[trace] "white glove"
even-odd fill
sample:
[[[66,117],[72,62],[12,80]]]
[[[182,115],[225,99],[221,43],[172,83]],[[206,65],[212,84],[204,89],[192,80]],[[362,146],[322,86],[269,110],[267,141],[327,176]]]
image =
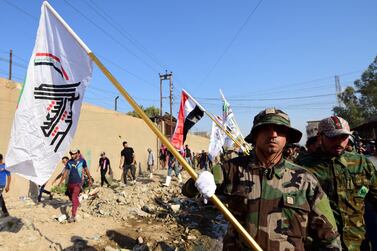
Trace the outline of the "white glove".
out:
[[[195,183],[195,185],[204,198],[204,202],[206,203],[207,199],[211,197],[215,194],[216,189],[216,185],[214,179],[214,177],[211,172],[207,171],[205,171],[201,173]]]

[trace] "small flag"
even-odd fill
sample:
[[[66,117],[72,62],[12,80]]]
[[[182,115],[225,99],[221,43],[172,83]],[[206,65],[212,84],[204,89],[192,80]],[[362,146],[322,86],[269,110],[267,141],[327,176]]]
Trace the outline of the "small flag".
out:
[[[181,95],[181,99],[177,122],[175,130],[171,140],[172,145],[177,149],[183,149],[183,145],[186,139],[187,134],[190,129],[202,118],[204,114],[204,110],[189,96],[187,92],[183,90]]]
[[[236,121],[232,110],[230,105],[225,98],[223,94],[220,89],[220,91],[223,102],[223,116],[222,121],[223,119],[223,125],[228,132],[236,139],[243,143],[244,142],[243,138],[244,138],[238,126]],[[232,147],[234,144],[233,140],[229,137],[228,136],[225,138],[224,147],[227,148]]]
[[[210,138],[209,149],[208,151],[210,156],[212,157],[212,159],[217,156],[221,153],[223,152],[223,148],[224,142],[226,136],[224,132],[217,126],[215,122],[212,122],[212,129]],[[222,122],[221,118],[217,116],[217,120],[218,120],[221,125],[222,123]]]
[[[52,174],[61,158],[69,147],[76,130],[85,89],[88,85],[92,75],[92,62],[86,52],[51,11],[46,2],[42,5],[41,14],[34,50],[29,63],[25,82],[13,123],[7,154],[5,159],[10,171],[18,174],[40,185],[44,184]]]

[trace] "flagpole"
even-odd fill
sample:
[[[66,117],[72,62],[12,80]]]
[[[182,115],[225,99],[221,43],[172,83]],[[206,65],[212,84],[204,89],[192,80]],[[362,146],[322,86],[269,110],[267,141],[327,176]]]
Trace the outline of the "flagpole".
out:
[[[189,174],[195,181],[198,176],[197,174],[178,151],[174,147],[170,142],[155,125],[122,86],[115,78],[106,68],[92,52],[87,55],[96,63],[96,64],[106,76],[113,84],[138,114],[156,135],[169,150],[177,159],[181,163],[183,167]],[[262,250],[257,243],[249,234],[215,194],[210,199],[237,230],[243,237],[244,239],[253,250],[261,251]]]
[[[211,114],[203,107],[189,94],[183,89],[184,92],[200,107],[206,114],[219,128],[225,132],[227,136],[233,140],[237,145],[237,146],[242,148],[243,147],[241,142],[236,138],[226,129],[219,123],[217,119],[214,118],[212,114]],[[247,151],[246,154],[249,154],[249,151]],[[248,150],[247,148],[246,150]]]
[[[245,141],[242,135],[242,132],[241,134],[242,138],[239,140],[243,143],[246,143],[245,149],[248,151],[252,150],[251,149],[249,145]],[[241,131],[239,127],[237,122],[236,121],[235,116],[233,112],[234,111],[232,111],[234,119],[234,121],[236,128],[240,133]],[[229,108],[230,106],[230,105],[227,101],[225,98],[221,89],[219,89],[220,93],[224,103],[225,103],[229,104]]]
[[[44,3],[55,16],[63,25],[67,30],[77,41],[87,53],[90,58],[91,58],[104,74],[118,90],[138,114],[156,135],[169,150],[177,159],[181,163],[183,168],[188,172],[191,177],[195,180],[199,177],[197,174],[178,151],[174,147],[170,142],[150,119],[116,79],[108,70],[75,33],[56,11],[52,7],[49,3],[45,2]],[[215,194],[210,199],[215,205],[223,214],[228,221],[233,225],[252,249],[258,251],[263,251],[258,244],[249,234]]]

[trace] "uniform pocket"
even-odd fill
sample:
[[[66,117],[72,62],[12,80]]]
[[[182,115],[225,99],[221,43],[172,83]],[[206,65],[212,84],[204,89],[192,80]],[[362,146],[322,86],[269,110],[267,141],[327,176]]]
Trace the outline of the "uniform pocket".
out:
[[[283,195],[283,199],[282,218],[281,227],[282,233],[287,235],[293,237],[301,238],[306,236],[306,230],[308,222],[308,216],[310,209],[309,205],[306,200],[306,196],[301,196],[296,193],[288,193]]]

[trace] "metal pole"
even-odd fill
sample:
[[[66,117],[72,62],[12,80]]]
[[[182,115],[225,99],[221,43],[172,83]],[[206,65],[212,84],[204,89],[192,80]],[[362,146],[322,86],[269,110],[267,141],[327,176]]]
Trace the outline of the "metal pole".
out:
[[[9,62],[9,72],[8,79],[11,80],[12,78],[12,60],[13,54],[12,56],[13,52],[12,54],[12,49],[10,49]]]
[[[172,137],[173,133],[173,128],[172,111],[173,95],[173,91],[172,76],[172,72],[170,72],[169,80],[170,92],[170,137]]]
[[[116,96],[114,100],[114,110],[117,111],[117,107],[119,96]]]

